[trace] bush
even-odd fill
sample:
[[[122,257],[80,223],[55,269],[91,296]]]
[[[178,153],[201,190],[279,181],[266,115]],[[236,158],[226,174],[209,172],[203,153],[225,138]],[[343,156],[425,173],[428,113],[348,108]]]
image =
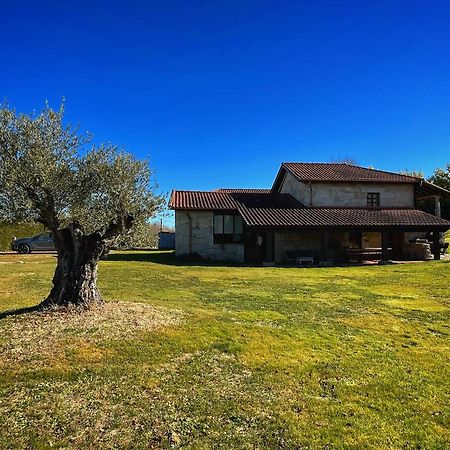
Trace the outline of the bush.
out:
[[[10,250],[10,244],[14,237],[20,238],[32,236],[44,231],[46,229],[41,225],[36,223],[26,222],[16,223],[0,222],[0,251],[6,251]]]

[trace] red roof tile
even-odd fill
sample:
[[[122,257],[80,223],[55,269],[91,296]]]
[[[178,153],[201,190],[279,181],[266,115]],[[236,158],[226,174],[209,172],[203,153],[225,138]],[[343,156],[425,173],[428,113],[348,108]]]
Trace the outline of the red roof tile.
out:
[[[418,210],[410,209],[327,208],[306,208],[291,195],[276,193],[284,172],[288,171],[301,181],[322,182],[373,182],[414,183],[416,187],[416,195],[424,197],[437,194],[444,195],[450,193],[419,178],[395,173],[365,168],[349,164],[335,163],[283,163],[278,174],[272,189],[237,189],[223,188],[213,192],[197,191],[173,191],[168,206],[173,209],[218,210],[232,210],[240,212],[249,227],[304,228],[319,228],[324,227],[345,228],[355,227],[376,229],[377,228],[429,228],[450,229],[450,222]]]
[[[173,190],[168,206],[173,209],[193,209],[216,210],[237,210],[242,206],[248,207],[271,208],[296,208],[304,206],[292,196],[290,194],[280,193],[273,194],[268,191],[262,193],[245,190],[234,191],[230,192],[216,191],[212,192],[206,191],[181,191]]]
[[[281,209],[300,208],[305,206],[302,203],[295,199],[291,194],[285,193],[265,193],[261,194],[249,193],[233,193],[229,194],[237,203],[238,209],[243,208],[262,208]]]
[[[234,210],[241,214],[246,224],[250,227],[295,228],[352,228],[356,227],[373,229],[382,228],[409,228],[413,229],[428,228],[450,229],[450,222],[419,210],[411,209],[323,208],[305,207],[289,194],[277,194],[238,192],[172,191],[169,207],[173,209],[214,210]]]
[[[415,189],[416,191],[416,196],[418,199],[423,198],[428,198],[433,196],[450,197],[450,192],[444,188],[433,184],[425,180],[420,180],[417,184]]]
[[[237,189],[229,188],[220,188],[216,190],[216,192],[237,193],[250,193],[263,194],[267,194],[271,192],[271,189],[262,189],[256,188],[258,189],[250,188],[235,188]]]
[[[300,228],[350,228],[354,227],[367,228],[393,228],[397,227],[406,228],[436,227],[442,229],[450,229],[450,222],[419,210],[409,209],[378,209],[356,208],[305,208],[278,209],[264,208],[247,208],[242,206],[238,209],[247,225],[253,227]]]
[[[308,163],[286,162],[282,164],[281,169],[285,169],[294,175],[298,180],[316,182],[382,182],[405,183],[414,183],[421,179],[415,177],[384,171],[366,168],[345,163]]]
[[[176,209],[214,210],[237,210],[237,203],[228,193],[222,192],[192,191],[183,191],[173,190],[171,196],[169,203],[169,208]]]

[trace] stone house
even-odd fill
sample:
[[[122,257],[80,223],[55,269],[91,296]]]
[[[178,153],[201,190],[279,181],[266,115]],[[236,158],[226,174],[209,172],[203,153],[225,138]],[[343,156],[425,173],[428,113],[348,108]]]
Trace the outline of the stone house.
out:
[[[431,241],[431,250],[435,260],[440,258],[439,235],[450,228],[450,221],[440,218],[440,196],[450,196],[450,192],[417,177],[366,168],[344,163],[282,163],[271,189],[220,189],[213,191],[189,191],[173,190],[168,206],[175,211],[175,247],[177,256],[194,255],[216,260],[229,260],[257,264],[293,263],[312,262],[317,263],[350,260],[377,260],[426,258],[417,249],[415,240],[426,235]],[[435,199],[435,216],[414,208],[417,200],[431,197]]]

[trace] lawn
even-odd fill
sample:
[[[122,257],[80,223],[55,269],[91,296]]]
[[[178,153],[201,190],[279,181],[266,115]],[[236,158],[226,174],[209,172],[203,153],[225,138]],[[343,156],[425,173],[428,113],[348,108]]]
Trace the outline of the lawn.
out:
[[[219,265],[177,265],[170,253],[116,253],[100,265],[99,285],[109,305],[104,312],[94,311],[86,315],[34,314],[0,319],[0,448],[286,448],[437,449],[450,448],[450,261],[385,266],[311,269],[223,267]],[[55,260],[52,255],[0,255],[0,311],[35,304],[48,292]]]

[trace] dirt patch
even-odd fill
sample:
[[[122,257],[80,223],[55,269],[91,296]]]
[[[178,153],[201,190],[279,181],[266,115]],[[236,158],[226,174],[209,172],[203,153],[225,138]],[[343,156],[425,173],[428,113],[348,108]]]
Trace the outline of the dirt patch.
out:
[[[87,311],[75,307],[66,309],[51,309],[44,312],[34,312],[18,316],[13,316],[0,321],[0,353],[2,357],[0,365],[20,364],[33,362],[33,366],[46,364],[49,360],[64,359],[72,354],[79,354],[81,349],[90,349],[80,353],[88,353],[99,359],[102,353],[108,352],[103,345],[106,341],[138,339],[147,333],[180,323],[182,319],[182,313],[178,310],[172,310],[134,302],[108,302],[102,306],[93,308]]]

